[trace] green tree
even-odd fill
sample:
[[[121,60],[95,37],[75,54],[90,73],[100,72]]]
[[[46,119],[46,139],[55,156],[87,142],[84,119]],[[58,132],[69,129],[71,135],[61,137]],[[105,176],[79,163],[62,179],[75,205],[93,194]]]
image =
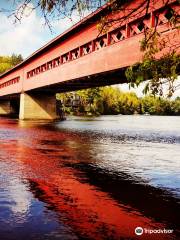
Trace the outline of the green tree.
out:
[[[171,110],[174,115],[180,115],[180,97],[177,97],[173,102],[172,100],[171,106]]]
[[[88,89],[77,91],[77,95],[80,97],[81,101],[81,106],[80,110],[81,112],[86,111],[87,113],[98,114],[100,114],[97,111],[97,105],[99,101],[100,98],[101,88],[92,88]]]
[[[18,55],[12,54],[12,56],[0,56],[0,74],[4,73],[4,72],[18,64],[23,61],[23,59],[21,55]]]
[[[164,39],[159,40],[161,34],[155,33],[148,42],[142,41],[141,46],[142,51],[144,51],[144,56],[141,62],[135,64],[126,69],[126,76],[129,82],[131,87],[138,86],[144,81],[150,79],[145,86],[144,91],[145,94],[149,92],[155,96],[159,95],[160,96],[164,96],[164,87],[166,84],[167,97],[171,97],[173,94],[180,86],[176,84],[177,82],[178,75],[180,72],[180,55],[176,53],[173,49],[170,48],[169,52],[164,54],[162,53],[164,49],[167,45],[168,41]],[[157,54],[162,54],[161,58],[157,59]]]
[[[146,97],[142,98],[142,112],[145,113],[150,113],[152,115],[173,115],[173,112],[171,108],[171,101],[170,101],[167,99],[160,98],[151,96],[144,96]]]
[[[120,90],[116,88],[110,87],[106,87],[102,88],[102,100],[101,98],[103,109],[103,114],[118,114],[119,112],[119,100]]]
[[[23,58],[21,54],[17,55],[16,54],[12,54],[11,59],[12,65],[14,66],[22,62],[23,60]]]

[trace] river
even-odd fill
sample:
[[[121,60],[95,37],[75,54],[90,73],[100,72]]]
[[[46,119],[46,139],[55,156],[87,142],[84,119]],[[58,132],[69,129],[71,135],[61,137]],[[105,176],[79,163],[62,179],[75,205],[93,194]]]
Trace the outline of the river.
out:
[[[180,141],[180,117],[152,116],[118,116],[103,116],[94,118],[70,117],[65,121],[61,122],[31,121],[22,121],[14,119],[0,118],[0,240],[47,240],[106,239],[110,240],[151,239],[180,239]],[[135,234],[135,227],[142,227],[144,232],[140,237]],[[166,233],[156,233],[165,229]],[[150,235],[149,230],[153,230]]]

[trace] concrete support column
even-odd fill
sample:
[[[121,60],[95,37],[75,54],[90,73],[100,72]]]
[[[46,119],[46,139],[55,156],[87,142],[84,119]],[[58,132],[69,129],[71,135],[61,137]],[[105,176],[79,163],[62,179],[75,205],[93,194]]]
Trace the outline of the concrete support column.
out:
[[[0,100],[0,115],[8,115],[12,113],[11,105],[9,100]]]
[[[33,93],[29,94],[25,93],[21,93],[20,100],[20,106],[19,119],[25,120],[32,119],[36,119],[53,120],[59,118],[57,115],[56,106],[56,99],[55,95],[50,95],[42,93]]]

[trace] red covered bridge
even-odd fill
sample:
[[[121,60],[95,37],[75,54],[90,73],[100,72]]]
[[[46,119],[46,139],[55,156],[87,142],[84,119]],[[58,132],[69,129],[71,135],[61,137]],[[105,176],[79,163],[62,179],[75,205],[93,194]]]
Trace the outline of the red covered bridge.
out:
[[[76,90],[91,87],[108,85],[127,82],[124,73],[127,67],[141,60],[142,54],[140,51],[140,41],[143,37],[144,30],[152,28],[157,25],[157,29],[172,42],[174,46],[179,43],[178,34],[178,30],[172,28],[168,22],[172,10],[173,11],[179,12],[179,8],[178,1],[170,0],[165,8],[163,0],[151,1],[148,14],[147,15],[143,3],[134,14],[127,18],[123,16],[128,16],[130,9],[140,6],[143,0],[130,1],[125,7],[123,11],[115,14],[111,14],[108,4],[88,16],[72,27],[35,52],[21,63],[0,76],[0,114],[9,114],[14,111],[19,111],[19,119],[53,119],[57,118],[55,93]],[[99,34],[97,26],[102,16],[108,16],[108,18],[122,18],[120,26],[115,24],[105,33]]]

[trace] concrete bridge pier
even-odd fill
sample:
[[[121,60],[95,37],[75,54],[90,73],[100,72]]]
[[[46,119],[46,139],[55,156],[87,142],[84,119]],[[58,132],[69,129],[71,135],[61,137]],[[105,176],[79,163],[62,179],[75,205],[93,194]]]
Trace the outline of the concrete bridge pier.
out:
[[[56,99],[55,94],[41,93],[43,92],[39,93],[21,93],[20,98],[20,104],[19,119],[24,120],[32,119],[43,120],[54,120],[59,118],[56,107]]]

